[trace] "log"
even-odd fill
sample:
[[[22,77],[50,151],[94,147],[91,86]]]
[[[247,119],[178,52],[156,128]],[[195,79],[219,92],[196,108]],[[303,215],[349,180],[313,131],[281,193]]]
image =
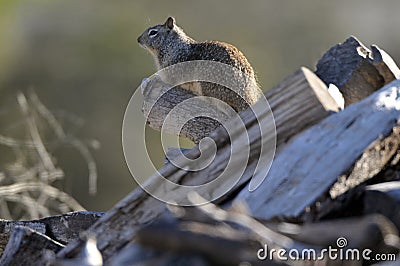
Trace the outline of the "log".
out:
[[[230,142],[225,129],[218,128],[209,135],[218,148],[213,162],[207,167],[199,171],[189,171],[178,169],[169,163],[148,179],[145,189],[154,193],[167,193],[167,196],[180,196],[174,200],[183,202],[187,200],[185,195],[166,189],[159,179],[160,175],[176,183],[180,183],[185,185],[202,184],[206,183],[220,175],[231,155],[231,144],[249,135],[250,141],[250,155],[237,152],[237,161],[241,162],[248,159],[247,167],[240,180],[234,187],[238,187],[248,181],[252,176],[258,162],[261,144],[268,148],[269,143],[275,143],[275,133],[274,122],[271,118],[270,109],[259,103],[255,103],[253,110],[258,114],[260,121],[256,121],[253,111],[249,109],[241,113],[241,117],[229,121],[226,125],[234,129],[240,121],[244,121],[247,132],[241,129],[237,132],[233,132]],[[317,123],[338,109],[336,102],[331,98],[324,83],[319,80],[311,71],[305,68],[301,69],[286,79],[278,86],[266,93],[270,105],[274,114],[277,137],[277,146],[279,150],[294,136],[313,124]],[[117,251],[123,248],[134,239],[135,233],[139,228],[158,219],[165,210],[165,204],[150,196],[139,187],[119,203],[89,229],[98,239],[98,246],[106,262],[110,260]],[[70,244],[57,255],[60,257],[74,257],[80,250],[80,244],[76,242]],[[221,189],[231,186],[220,182],[214,191],[206,190],[198,190],[199,194],[213,195]],[[199,148],[195,148],[186,155],[192,158],[196,158],[200,156]],[[266,126],[268,135],[263,136],[263,141],[261,143],[260,126]],[[235,148],[243,151],[243,147],[239,146]],[[202,151],[207,154],[209,147]],[[237,169],[230,169],[232,173]],[[224,198],[219,198],[219,203]]]
[[[193,261],[200,257],[213,264],[222,264],[237,265],[244,261],[257,265],[265,265],[266,261],[257,258],[258,251],[265,245],[270,249],[282,249],[286,251],[297,250],[300,255],[303,251],[313,249],[317,257],[323,248],[336,247],[341,242],[343,250],[352,249],[360,250],[369,249],[374,253],[396,254],[399,250],[400,239],[393,237],[399,233],[395,226],[386,218],[380,215],[368,215],[361,217],[334,220],[316,223],[310,223],[302,225],[283,223],[268,223],[264,226],[246,214],[235,211],[224,211],[211,203],[198,207],[190,208],[191,212],[187,213],[187,208],[177,207],[176,213],[180,218],[158,221],[140,229],[136,235],[137,243],[127,247],[117,255],[113,263],[117,265],[128,265],[168,261],[171,256],[176,256],[176,261],[186,260]],[[281,262],[278,257],[274,261],[268,260],[268,264],[277,264]],[[327,255],[325,261],[330,259]]]
[[[167,83],[163,82],[159,76],[155,76],[143,83],[143,92],[144,98],[143,111],[147,119],[148,125],[156,130],[177,135],[188,138],[197,144],[203,138],[208,136],[214,130],[219,127],[234,116],[233,110],[230,112],[216,103],[206,98],[196,98],[196,105],[191,102],[184,104],[181,103],[194,98],[195,94],[179,87],[172,87]],[[285,105],[289,108],[284,115],[290,115],[297,116],[299,111],[296,108],[307,106],[320,108],[320,101],[326,110],[338,111],[338,108],[331,97],[327,97],[325,87],[319,80],[314,77],[303,67],[301,70],[285,80],[274,89],[266,93],[267,100],[272,101],[278,97],[280,98],[280,102],[293,101],[293,106]],[[277,88],[285,88],[291,86],[291,92],[284,94]],[[169,115],[173,109],[177,116],[173,115],[168,119],[169,123],[165,123],[167,115]],[[178,126],[183,119],[189,121],[181,128]],[[303,91],[307,86],[311,86],[311,90],[307,90]],[[315,110],[311,110],[310,115],[314,115]],[[317,105],[308,102],[317,101]],[[196,117],[197,114],[202,114],[202,117]],[[274,110],[274,116],[279,115]],[[195,117],[189,120],[185,117]],[[300,121],[291,121],[298,123]],[[267,104],[264,108],[268,108]]]
[[[197,113],[201,113],[204,107],[207,106],[210,108],[210,104],[201,98],[196,100],[202,104],[197,105],[201,108],[195,108],[198,106],[192,104],[184,105],[180,105],[178,113],[187,113],[190,117],[191,113],[194,118],[189,120],[182,128],[175,126],[167,126],[163,128],[165,119],[172,109],[177,108],[178,104],[193,98],[197,95],[178,86],[170,89],[169,85],[161,80],[158,75],[146,81],[142,86],[144,98],[143,111],[147,117],[146,121],[150,127],[158,131],[164,130],[164,132],[178,135],[182,137],[187,138],[196,143],[197,143],[203,138],[207,136],[214,130],[222,124],[217,121],[208,117],[195,117]],[[219,111],[217,107],[209,111],[212,112],[216,115],[218,115],[221,121],[225,121],[229,119],[227,115]],[[165,90],[168,93],[162,94]],[[173,117],[173,119],[179,119],[174,117]]]
[[[364,214],[378,213],[383,215],[387,217],[394,223],[398,230],[400,230],[400,181],[391,181],[393,182],[388,182],[367,186],[363,197],[364,209]]]
[[[399,77],[400,71],[388,54],[376,46],[372,46],[370,50],[366,47],[358,40],[352,36],[342,43],[334,46],[324,54],[317,64],[317,69],[315,73],[328,85],[332,83],[337,87],[343,95],[345,102],[345,106],[355,103],[367,97],[371,94],[390,82]]]
[[[287,143],[289,139],[298,134],[305,129],[317,123],[326,117],[333,113],[338,112],[338,105],[330,95],[325,84],[312,73],[308,68],[303,67],[285,79],[275,87],[265,93],[265,95],[271,107],[275,120],[277,136],[277,148],[278,150],[284,146],[283,144]]]
[[[210,262],[205,259],[204,256],[192,254],[187,255],[185,254],[178,254],[167,252],[162,252],[142,246],[136,243],[134,243],[127,246],[118,253],[113,258],[110,262],[110,265],[126,266],[135,265],[165,265],[163,266],[172,265],[182,265],[205,266],[210,265]]]
[[[371,45],[372,59],[373,57],[372,63],[384,79],[384,81],[385,85],[396,79],[400,79],[400,70],[394,61],[390,56],[390,55],[376,45]]]
[[[368,147],[347,174],[340,176],[335,184],[331,188],[329,193],[332,198],[336,198],[338,196],[343,194],[349,190],[373,178],[392,162],[392,161],[397,155],[400,149],[400,126],[394,127],[389,135],[385,137],[379,138]]]
[[[62,249],[65,246],[58,242],[53,240],[47,236],[27,227],[18,225],[14,227],[13,231],[10,237],[7,245],[0,260],[0,265],[47,265],[48,260],[46,255],[45,250],[49,250],[55,253]]]
[[[78,239],[79,233],[86,230],[98,220],[105,213],[97,212],[78,211],[80,212],[73,212],[30,221],[14,221],[0,220],[0,249],[3,250],[8,241],[10,235],[16,226],[22,226],[27,227],[37,232],[47,236],[60,243],[65,245],[66,244],[73,240]]]
[[[266,94],[272,109],[260,102],[236,117],[216,106],[211,110],[223,123],[204,117],[192,118],[183,128],[171,126],[167,131],[189,138],[200,145],[184,153],[187,158],[213,159],[207,167],[195,170],[201,162],[179,164],[180,168],[172,164],[175,160],[183,162],[185,158],[172,152],[174,158],[144,184],[145,191],[166,197],[168,203],[178,204],[199,205],[211,200],[218,204],[230,203],[240,188],[239,198],[232,203],[233,209],[243,200],[249,205],[251,214],[267,222],[269,229],[252,217],[237,210],[225,211],[209,203],[199,207],[211,217],[206,218],[194,215],[188,206],[180,210],[187,215],[168,222],[159,221],[166,215],[166,206],[139,188],[129,195],[105,215],[84,213],[70,214],[33,221],[18,222],[0,221],[0,242],[8,242],[0,264],[19,265],[34,261],[38,264],[48,263],[43,248],[58,252],[64,244],[68,244],[53,262],[65,265],[85,265],[93,258],[98,266],[104,262],[96,246],[96,239],[107,264],[128,265],[145,262],[151,264],[163,262],[189,264],[223,263],[238,264],[243,261],[264,265],[253,255],[261,243],[288,249],[319,248],[334,243],[339,236],[345,236],[350,242],[352,248],[370,248],[377,252],[389,252],[398,253],[400,244],[396,227],[384,217],[377,215],[302,225],[270,222],[274,216],[280,220],[289,218],[304,221],[316,220],[331,212],[342,198],[358,197],[363,200],[364,214],[384,213],[399,228],[398,205],[398,184],[380,184],[363,190],[365,182],[378,181],[391,164],[398,164],[400,139],[400,81],[388,83],[398,77],[400,72],[390,56],[376,46],[371,46],[372,53],[353,38],[331,50],[321,65],[320,74],[344,82],[340,88],[347,98],[356,102],[369,95],[381,85],[388,84],[377,93],[337,114],[329,115],[338,111],[338,105],[330,96],[325,84],[308,69],[302,68]],[[183,101],[195,96],[177,86],[163,96],[150,112],[150,125],[159,129],[168,113]],[[228,177],[239,172],[240,179],[233,183],[229,179],[220,181],[213,187],[192,188],[202,196],[219,195],[199,202],[190,200],[191,194],[169,189],[159,178],[164,177],[174,182],[188,186],[210,183],[229,167]],[[272,158],[276,143],[278,155],[266,180],[262,183],[271,165],[259,160],[264,149]],[[145,94],[154,100],[158,92],[169,86],[156,79],[156,89],[145,83]],[[89,238],[84,241],[78,237],[78,232],[96,222],[88,231]],[[341,61],[340,68],[324,68],[331,58]],[[191,115],[197,107],[185,106],[179,112]],[[253,192],[252,182],[263,186]],[[244,161],[245,167],[242,173],[237,165]],[[156,250],[143,250],[139,243]],[[323,205],[329,212],[318,212]],[[252,177],[250,187],[242,189]],[[306,129],[324,119],[321,123],[307,130]],[[145,101],[145,113],[150,110]],[[237,127],[238,123],[245,123],[243,128]],[[363,85],[358,88],[354,87],[357,82]],[[233,165],[227,164],[233,158]],[[248,136],[249,142],[242,141]],[[178,115],[174,121],[180,120]]]
[[[202,255],[214,264],[221,265],[221,264],[238,265],[244,261],[252,262],[252,265],[262,264],[256,257],[257,251],[261,246],[256,240],[251,240],[245,232],[222,225],[214,225],[191,222],[157,222],[138,231],[137,240],[142,246],[152,248],[156,250],[161,250],[171,252],[177,254],[195,254]]]
[[[268,174],[261,187],[252,193],[247,189],[243,189],[235,200],[244,200],[248,205],[252,215],[266,220],[276,217],[298,218],[308,210],[310,206],[317,204],[322,199],[326,199],[328,192],[337,179],[349,170],[355,162],[371,144],[382,136],[386,137],[390,134],[400,118],[400,81],[396,80],[386,86],[366,99],[347,108],[343,111],[333,115],[309,129],[289,143],[276,157]]]
[[[317,220],[335,217],[341,217],[351,215],[361,215],[365,214],[363,211],[364,206],[363,199],[365,192],[365,185],[390,181],[399,179],[400,170],[397,176],[393,171],[396,164],[397,166],[400,155],[400,129],[397,125],[388,136],[380,138],[373,142],[363,153],[360,158],[356,161],[351,169],[339,177],[329,190],[328,194],[323,196],[316,204],[311,206],[305,214],[307,220]]]
[[[65,265],[65,266],[69,265],[96,266],[100,266],[104,265],[102,255],[97,247],[97,240],[92,234],[82,233],[78,241],[82,243],[82,247],[81,251],[72,258],[64,258],[60,259],[56,257],[55,253],[47,253],[47,259],[50,265]]]
[[[167,217],[154,223],[144,227],[137,232],[136,237],[137,242],[133,245],[128,246],[118,254],[113,262],[116,265],[131,265],[135,263],[140,264],[157,261],[167,262],[171,256],[175,256],[177,262],[188,259],[192,261],[199,258],[205,260],[208,264],[227,265],[237,265],[246,260],[253,265],[265,265],[266,261],[258,260],[256,253],[265,243],[270,247],[297,247],[301,248],[301,245],[292,245],[288,238],[272,231],[245,214],[239,213],[235,210],[226,211],[210,203],[198,207],[174,207],[169,209],[176,217]],[[281,265],[276,262],[267,259],[269,265]],[[141,246],[146,247],[145,251]]]
[[[398,249],[399,239],[393,238],[394,242],[385,241],[388,237],[398,235],[399,232],[392,222],[384,216],[377,214],[372,214],[359,217],[355,217],[335,219],[313,223],[305,223],[304,225],[285,223],[268,223],[266,224],[270,229],[287,236],[296,241],[308,244],[313,246],[320,247],[336,246],[338,239],[342,237],[346,239],[348,243],[345,248],[371,249],[377,252],[386,252],[399,253]]]
[[[174,223],[168,222],[158,222],[142,229],[137,233],[139,243],[148,250],[159,253],[148,254],[147,258],[137,253],[137,246],[130,248],[131,254],[136,254],[125,261],[127,265],[161,257],[167,254],[174,254],[185,257],[196,254],[215,264],[222,265],[237,265],[246,260],[253,265],[272,265],[286,262],[278,259],[272,260],[261,260],[257,258],[257,252],[264,245],[278,249],[275,242],[265,240],[262,244],[251,234],[241,229],[220,224],[214,225],[179,221]],[[397,229],[386,217],[379,215],[367,215],[362,217],[333,220],[325,222],[307,224],[303,225],[280,223],[268,224],[269,228],[274,230],[275,234],[290,237],[291,246],[278,248],[288,251],[296,249],[300,255],[305,249],[314,250],[317,257],[323,248],[338,248],[338,240],[347,243],[340,247],[344,249],[357,249],[361,251],[369,249],[375,254],[397,254],[399,250],[399,238],[393,237],[399,234]],[[325,260],[330,260],[327,255]],[[364,259],[360,255],[360,260]]]

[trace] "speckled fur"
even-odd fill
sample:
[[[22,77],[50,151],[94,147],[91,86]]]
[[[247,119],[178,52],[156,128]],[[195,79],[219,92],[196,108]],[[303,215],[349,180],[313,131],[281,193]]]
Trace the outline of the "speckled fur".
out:
[[[196,60],[209,60],[224,63],[234,67],[242,71],[253,84],[257,84],[255,75],[252,67],[244,55],[235,47],[227,43],[216,41],[210,41],[198,42],[186,35],[180,27],[175,24],[174,18],[169,17],[165,23],[148,28],[138,38],[139,44],[150,52],[153,57],[158,70],[172,65],[177,63]],[[192,82],[192,84],[187,84],[183,87],[199,95],[215,97],[229,104],[237,111],[242,111],[248,107],[247,102],[251,104],[255,103],[260,97],[259,90],[253,86],[249,86],[243,89],[244,91],[240,93],[241,97],[227,88],[216,84],[205,82]],[[157,32],[156,36],[150,37],[153,32]]]

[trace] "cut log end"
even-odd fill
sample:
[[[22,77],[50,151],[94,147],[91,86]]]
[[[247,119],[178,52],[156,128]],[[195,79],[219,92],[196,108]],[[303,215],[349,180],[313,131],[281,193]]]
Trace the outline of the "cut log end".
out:
[[[400,76],[400,71],[398,67],[387,53],[375,45],[371,46],[371,51],[354,37],[350,37],[345,42],[334,46],[324,54],[322,58],[318,61],[316,73],[327,85],[334,84],[340,91],[343,95],[345,102],[345,106],[355,103],[367,97],[371,94]]]

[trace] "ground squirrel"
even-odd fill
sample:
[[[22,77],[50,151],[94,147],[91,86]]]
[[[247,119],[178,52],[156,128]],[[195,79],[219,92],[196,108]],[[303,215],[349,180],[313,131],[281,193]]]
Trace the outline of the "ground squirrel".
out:
[[[256,85],[256,77],[253,69],[244,55],[234,46],[224,42],[212,41],[198,42],[186,35],[181,28],[177,26],[173,17],[169,17],[164,24],[156,25],[145,30],[137,39],[139,44],[150,52],[154,58],[156,65],[159,70],[177,63],[196,60],[208,60],[220,62],[234,67],[243,72],[252,85],[246,86],[240,90],[240,96],[228,88],[216,84],[205,82],[194,82],[188,86],[180,86],[191,91],[198,95],[214,97],[227,103],[239,112],[247,108],[249,104],[255,103],[261,95],[259,89]]]

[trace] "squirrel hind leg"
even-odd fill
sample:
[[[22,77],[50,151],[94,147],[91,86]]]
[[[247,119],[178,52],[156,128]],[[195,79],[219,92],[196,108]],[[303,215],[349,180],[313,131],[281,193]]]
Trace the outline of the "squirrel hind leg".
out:
[[[229,105],[238,113],[248,108],[249,106],[245,95],[240,95],[233,91],[233,90],[221,85],[219,85],[207,82],[201,82],[202,91],[202,95],[216,98],[228,104]]]

